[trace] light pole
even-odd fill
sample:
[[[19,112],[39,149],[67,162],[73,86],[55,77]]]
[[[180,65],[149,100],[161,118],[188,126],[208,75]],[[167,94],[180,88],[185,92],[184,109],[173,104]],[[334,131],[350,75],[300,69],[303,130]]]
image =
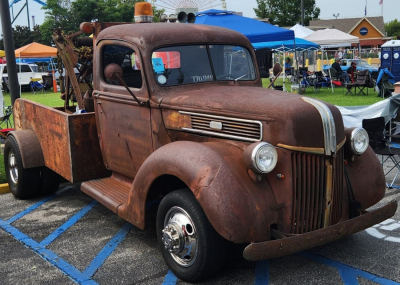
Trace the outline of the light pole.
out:
[[[333,14],[333,16],[337,19],[340,14],[338,12],[337,14]]]

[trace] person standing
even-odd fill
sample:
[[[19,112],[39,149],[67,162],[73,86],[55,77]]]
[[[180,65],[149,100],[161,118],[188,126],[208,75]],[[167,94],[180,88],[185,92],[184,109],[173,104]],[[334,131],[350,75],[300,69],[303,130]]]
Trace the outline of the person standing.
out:
[[[291,69],[290,58],[286,58],[285,65],[284,63],[285,73],[287,75],[292,75]]]
[[[342,59],[343,58],[343,54],[341,50],[339,50],[338,55],[338,59]]]

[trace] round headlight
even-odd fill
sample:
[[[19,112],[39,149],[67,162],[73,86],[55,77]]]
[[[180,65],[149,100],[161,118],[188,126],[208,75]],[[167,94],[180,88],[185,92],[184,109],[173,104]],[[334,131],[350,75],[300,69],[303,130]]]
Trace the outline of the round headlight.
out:
[[[365,152],[369,144],[369,138],[368,134],[365,129],[361,128],[357,128],[352,131],[351,136],[351,146],[352,150],[355,154],[359,155]]]
[[[276,166],[278,157],[277,152],[274,146],[270,144],[263,142],[257,145],[253,150],[251,160],[252,158],[252,169],[261,174],[268,173],[272,171],[275,167]]]

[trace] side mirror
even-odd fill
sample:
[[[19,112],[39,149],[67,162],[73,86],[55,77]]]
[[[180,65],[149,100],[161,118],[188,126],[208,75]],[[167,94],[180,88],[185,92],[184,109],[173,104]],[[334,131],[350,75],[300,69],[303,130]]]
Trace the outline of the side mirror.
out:
[[[122,78],[122,69],[119,65],[114,63],[110,63],[105,67],[104,71],[105,77],[109,80],[114,81],[118,81],[121,86],[124,86],[134,99],[139,105],[140,106],[148,106],[148,103],[144,101],[140,101],[132,92],[128,86],[125,83]]]
[[[109,80],[114,81],[118,81],[120,85],[124,86],[122,79],[122,67],[114,63],[111,63],[107,65],[104,70],[105,77]],[[122,80],[122,84],[121,82]]]

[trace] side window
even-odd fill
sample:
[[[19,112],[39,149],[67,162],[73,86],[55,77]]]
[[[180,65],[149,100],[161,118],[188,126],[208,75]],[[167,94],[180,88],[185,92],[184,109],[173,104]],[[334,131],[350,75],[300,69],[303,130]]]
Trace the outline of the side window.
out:
[[[21,72],[24,73],[28,72],[32,72],[30,67],[28,66],[30,65],[21,65]]]
[[[125,83],[128,87],[138,88],[142,88],[142,81],[141,66],[140,57],[135,51],[128,47],[117,45],[106,45],[102,50],[102,66],[103,70],[109,64],[113,63],[117,64],[122,67],[122,71],[123,73],[122,78]],[[103,74],[103,80],[107,83],[113,85],[121,85],[116,81],[111,81],[105,78],[104,73]]]

